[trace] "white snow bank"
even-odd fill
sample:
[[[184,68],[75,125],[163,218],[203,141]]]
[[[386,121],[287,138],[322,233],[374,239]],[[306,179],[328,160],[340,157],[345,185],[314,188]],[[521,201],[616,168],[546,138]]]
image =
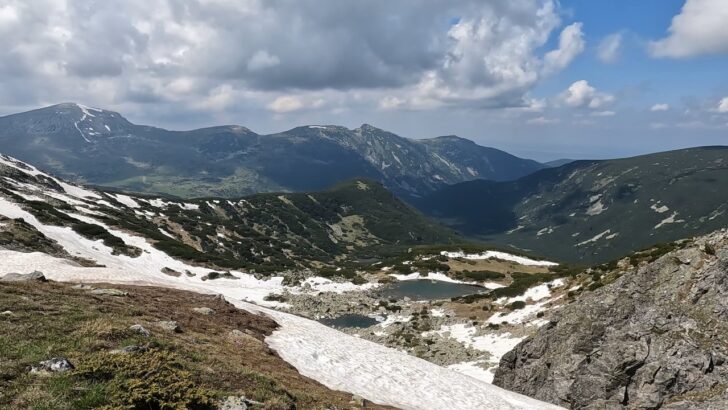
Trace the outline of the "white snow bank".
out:
[[[481,260],[494,258],[497,259],[514,262],[522,265],[533,266],[554,266],[558,265],[557,263],[548,261],[536,260],[499,251],[487,251],[476,254],[470,254],[460,251],[454,252],[442,251],[441,254],[450,258],[461,258],[473,260]]]
[[[495,303],[502,304],[509,304],[518,301],[526,301],[530,299],[535,302],[547,298],[551,296],[551,288],[557,288],[563,286],[565,282],[560,278],[552,281],[535,286],[528,289],[521,295],[509,298],[499,298]]]
[[[293,365],[303,375],[312,378],[333,389],[353,393],[379,404],[388,405],[404,409],[500,410],[515,409],[555,409],[559,407],[532,399],[494,386],[461,373],[441,367],[426,361],[363,339],[352,337],[312,321],[275,311],[264,310],[282,326],[265,340],[285,360]]]
[[[466,282],[458,280],[451,278],[444,274],[439,272],[429,272],[426,276],[418,272],[414,272],[409,274],[389,274],[389,276],[393,277],[400,281],[425,280],[429,280],[462,284],[473,284],[473,282]]]
[[[110,195],[115,198],[118,202],[128,207],[134,209],[134,208],[138,208],[141,206],[131,197],[126,195],[120,194],[112,194],[114,195]]]
[[[508,333],[487,333],[476,336],[478,329],[470,324],[460,323],[461,324],[443,325],[438,331],[426,332],[429,334],[437,334],[443,337],[450,337],[467,347],[489,353],[487,360],[478,360],[474,362],[464,362],[449,366],[449,368],[474,376],[480,380],[491,383],[493,379],[495,369],[504,355],[524,339],[523,337],[515,337]],[[489,364],[488,369],[484,369],[477,364]]]
[[[327,278],[319,277],[310,277],[301,283],[301,285],[291,290],[292,293],[300,293],[304,292],[308,293],[312,290],[316,292],[329,292],[340,293],[354,291],[363,291],[378,287],[380,284],[372,283],[367,283],[360,285],[353,284],[352,282],[335,282]]]

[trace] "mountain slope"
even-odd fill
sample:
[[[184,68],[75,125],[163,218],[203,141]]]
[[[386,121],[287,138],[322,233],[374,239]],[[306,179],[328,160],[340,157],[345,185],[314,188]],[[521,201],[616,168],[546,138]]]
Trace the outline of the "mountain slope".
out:
[[[336,126],[307,126],[272,135],[259,135],[241,126],[221,126],[188,131],[173,131],[132,124],[117,113],[69,103],[65,103],[28,112],[0,117],[0,145],[5,153],[76,181],[143,192],[164,193],[184,197],[217,196],[231,197],[260,192],[320,190],[351,178],[370,178],[382,182],[386,187],[402,197],[419,197],[445,185],[480,178],[496,180],[507,180],[526,175],[544,167],[537,162],[518,158],[498,150],[479,146],[470,141],[455,137],[445,137],[422,141],[404,138],[365,124],[354,130]]]
[[[339,265],[357,265],[359,258],[368,258],[382,248],[401,249],[417,244],[450,243],[458,240],[458,236],[451,231],[429,220],[395,197],[378,183],[364,180],[355,180],[322,192],[283,194],[261,194],[236,200],[216,199],[201,199],[180,201],[85,190],[71,186],[11,157],[0,157],[0,200],[13,203],[17,210],[41,221],[98,237],[106,235],[98,225],[120,228],[143,235],[153,240],[156,248],[180,258],[221,268],[243,268],[259,272],[275,272],[295,268],[319,268],[335,262]],[[138,252],[117,240],[106,237],[119,253]],[[88,217],[96,217],[98,221],[87,222]],[[91,229],[83,224],[97,225]]]
[[[673,245],[675,249],[651,262],[622,261],[616,269],[590,272],[604,287],[592,286],[593,291],[582,290],[576,301],[563,307],[533,337],[529,337],[502,358],[494,380],[494,384],[573,409],[619,408],[640,409],[724,409],[728,400],[728,348],[725,342],[728,335],[728,304],[725,295],[728,290],[728,234],[723,230],[703,237]]]
[[[728,225],[728,192],[721,188],[728,180],[728,149],[721,147],[703,147],[608,161],[576,161],[560,167],[544,170],[512,182],[471,181],[447,187],[416,203],[421,210],[465,234],[476,236],[503,245],[510,245],[569,261],[588,263],[607,261],[653,244],[705,233]]]

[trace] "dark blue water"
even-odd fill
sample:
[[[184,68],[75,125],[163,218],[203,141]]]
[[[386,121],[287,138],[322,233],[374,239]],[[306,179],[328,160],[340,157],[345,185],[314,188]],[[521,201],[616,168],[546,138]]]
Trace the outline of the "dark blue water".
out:
[[[479,293],[486,290],[481,287],[472,285],[446,282],[422,279],[420,280],[402,281],[387,285],[381,288],[379,293],[382,298],[399,300],[407,297],[413,300],[433,300],[446,299]]]
[[[340,328],[367,328],[375,325],[378,323],[376,319],[367,316],[356,314],[345,314],[335,318],[325,319],[320,320],[321,323],[331,327]]]

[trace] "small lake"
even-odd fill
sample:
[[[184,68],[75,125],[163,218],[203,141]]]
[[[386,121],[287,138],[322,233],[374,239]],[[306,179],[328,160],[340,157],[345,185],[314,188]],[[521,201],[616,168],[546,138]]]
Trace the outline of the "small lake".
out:
[[[330,327],[339,328],[367,328],[375,325],[379,322],[372,317],[356,314],[345,314],[334,318],[330,318],[318,320],[323,324]]]
[[[417,280],[401,281],[382,287],[379,293],[382,298],[399,300],[407,297],[413,300],[430,300],[447,299],[480,293],[487,290],[482,287],[466,284],[455,283],[422,279]]]

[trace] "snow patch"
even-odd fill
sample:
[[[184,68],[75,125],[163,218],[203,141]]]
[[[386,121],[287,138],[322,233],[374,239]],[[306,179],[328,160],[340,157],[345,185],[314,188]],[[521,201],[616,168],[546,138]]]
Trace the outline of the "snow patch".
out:
[[[504,252],[496,251],[487,251],[477,254],[467,254],[461,251],[453,252],[443,251],[439,254],[452,258],[462,258],[472,260],[498,259],[517,263],[522,265],[531,266],[554,266],[558,265],[557,263],[548,261],[536,260],[521,256],[518,256]]]

